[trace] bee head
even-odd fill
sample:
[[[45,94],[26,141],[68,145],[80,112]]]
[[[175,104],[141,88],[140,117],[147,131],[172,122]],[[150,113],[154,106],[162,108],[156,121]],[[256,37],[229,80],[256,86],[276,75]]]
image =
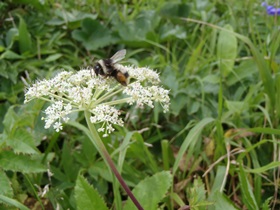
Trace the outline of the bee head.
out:
[[[94,67],[94,71],[96,75],[104,75],[104,73],[102,69],[102,67],[99,62],[97,62]]]

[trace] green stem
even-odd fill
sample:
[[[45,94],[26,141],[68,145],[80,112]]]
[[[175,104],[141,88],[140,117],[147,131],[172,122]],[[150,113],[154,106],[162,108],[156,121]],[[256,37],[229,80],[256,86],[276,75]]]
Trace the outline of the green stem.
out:
[[[138,209],[139,210],[144,210],[140,203],[138,201],[133,194],[123,179],[115,166],[113,161],[110,156],[97,131],[96,131],[95,127],[90,121],[90,112],[86,111],[85,110],[85,115],[88,126],[92,136],[92,138],[91,140],[96,147],[98,151],[99,151],[101,155],[106,161],[109,167],[115,175],[121,185],[126,192],[127,194]]]

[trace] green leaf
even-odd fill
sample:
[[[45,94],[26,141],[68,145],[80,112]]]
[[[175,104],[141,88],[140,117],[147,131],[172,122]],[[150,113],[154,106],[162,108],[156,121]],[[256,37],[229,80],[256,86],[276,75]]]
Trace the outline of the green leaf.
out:
[[[248,131],[249,131],[257,133],[267,134],[272,135],[280,135],[280,129],[267,128],[261,127],[255,127],[257,128],[252,128],[250,129],[249,127]]]
[[[254,60],[245,60],[244,62],[243,60],[239,66],[235,68],[234,72],[228,75],[228,77],[226,81],[226,84],[229,86],[236,84],[238,82],[243,80],[244,79],[248,80],[249,79],[254,79],[253,75],[254,76],[258,73],[257,68],[257,66]]]
[[[254,194],[252,190],[252,186],[250,184],[243,168],[242,164],[240,162],[240,168],[239,166],[240,171],[238,174],[240,182],[241,192],[243,202],[245,203],[247,208],[250,210],[258,210],[259,208],[255,199]]]
[[[28,208],[27,207],[16,200],[5,196],[4,195],[0,195],[0,201],[1,201],[6,204],[12,206],[19,208],[21,210],[31,210]]]
[[[33,137],[28,131],[21,128],[12,133],[11,134],[6,136],[5,140],[6,144],[12,148],[15,153],[32,154],[37,154],[38,152],[36,147],[34,138]],[[5,135],[5,134],[6,133],[2,134]]]
[[[262,205],[261,209],[264,210],[270,210],[271,208],[270,209],[270,205],[272,198],[273,197],[269,197],[269,199],[268,197]]]
[[[82,21],[82,29],[78,29],[73,31],[72,33],[72,37],[77,40],[82,42],[82,45],[88,50],[94,50],[110,45],[115,42],[111,34],[110,30],[101,25],[99,21],[91,19],[92,18],[87,18]]]
[[[184,140],[183,144],[181,146],[175,161],[173,168],[173,174],[175,174],[179,166],[179,164],[185,153],[191,144],[195,144],[197,140],[200,136],[200,134],[205,126],[214,121],[214,119],[212,118],[206,118],[204,119],[198,123],[197,124],[196,126],[191,129],[187,136]]]
[[[188,96],[184,93],[180,93],[176,95],[176,98],[175,96],[171,102],[170,109],[175,116],[178,116],[183,108],[185,108],[188,101]]]
[[[33,122],[33,115],[31,115],[31,113],[24,112],[24,109],[23,109],[17,113],[14,110],[15,106],[11,106],[7,112],[3,120],[4,130],[1,137],[7,146],[9,146],[13,149],[15,153],[34,154],[38,153],[36,146],[34,137],[31,132],[31,131],[26,129],[26,126]]]
[[[194,180],[194,182],[193,186],[187,189],[187,192],[189,204],[190,205],[192,209],[206,209],[206,207],[211,205],[214,203],[206,201],[206,192],[205,187],[201,179],[202,178],[198,178]]]
[[[230,111],[234,113],[240,113],[245,110],[249,108],[248,102],[247,104],[246,101],[233,101],[225,100],[226,106],[228,109]]]
[[[160,36],[161,41],[166,41],[171,40],[176,38],[181,39],[186,39],[186,32],[184,28],[180,26],[171,24],[164,24],[161,29]]]
[[[214,206],[210,206],[210,208],[208,209],[221,210],[237,210],[237,209],[232,203],[225,195],[218,191],[217,190],[214,196],[214,201],[215,199]]]
[[[53,54],[49,56],[44,60],[47,62],[51,62],[55,61],[61,57],[62,57],[62,54],[58,53],[57,54]]]
[[[236,36],[230,31],[234,31],[230,25],[226,25],[224,28],[228,30],[226,31],[222,30],[219,34],[218,42],[217,47],[217,56],[220,62],[220,70],[223,76],[226,77],[233,70],[234,64],[237,54],[237,40]]]
[[[5,39],[5,43],[8,49],[11,48],[16,38],[19,34],[19,32],[17,28],[12,28],[10,29],[9,29],[6,35]]]
[[[226,167],[222,166],[218,166],[217,171],[216,173],[214,182],[212,187],[210,196],[208,197],[211,197],[215,195],[213,194],[217,191],[223,191],[224,187],[223,184],[224,184],[223,182],[224,178],[226,175]]]
[[[31,37],[27,28],[27,26],[23,18],[21,17],[20,16],[19,31],[19,47],[21,54],[28,52],[31,52],[32,48],[32,44]]]
[[[0,59],[8,59],[10,60],[20,59],[24,58],[20,55],[12,51],[8,50],[5,51],[5,52],[1,54]]]
[[[5,130],[8,133],[13,132],[14,126],[15,128],[15,123],[19,120],[19,116],[15,113],[14,108],[14,106],[10,106],[4,118],[3,123]]]
[[[52,6],[46,1],[38,0],[31,0],[33,1],[27,0],[13,0],[12,2],[15,4],[24,4],[31,7],[35,7],[37,10],[41,11],[46,9],[50,9],[48,8],[50,7]],[[35,14],[38,14],[38,11],[36,11],[37,13]]]
[[[10,151],[1,151],[0,156],[0,168],[3,168],[3,170],[9,170],[17,172],[28,173],[39,173],[47,171],[47,168],[43,165],[41,163],[41,158],[38,156],[29,156],[18,154],[16,154]]]
[[[227,209],[231,210],[235,210],[238,208],[235,208],[231,201],[224,196],[223,193],[221,193],[224,189],[224,185],[225,183],[223,182],[227,172],[227,170],[225,166],[218,166],[214,182],[212,187],[211,192],[209,196],[209,201],[213,201],[214,203],[214,205],[209,206],[209,210],[222,210]]]
[[[280,162],[278,161],[274,161],[264,166],[258,168],[250,169],[248,169],[244,170],[249,173],[255,173],[260,174],[268,171],[269,170],[276,168],[278,168],[280,166]]]
[[[190,6],[189,6],[185,3],[178,3],[168,2],[161,8],[160,13],[163,16],[174,18],[175,17],[188,17],[189,15],[190,10]]]
[[[104,201],[96,190],[88,183],[84,177],[80,176],[78,176],[75,187],[75,198],[78,210],[90,209],[93,210],[108,210],[108,209]]]
[[[75,26],[80,26],[80,22],[85,19],[87,18],[92,19],[96,19],[97,15],[96,13],[94,14],[90,13],[86,13],[83,11],[76,10],[72,9],[69,13],[69,11],[62,10],[60,9],[56,9],[55,12],[54,18],[48,21],[47,22],[48,25],[56,26],[57,25],[63,25],[67,24],[69,26],[70,24],[70,28],[77,27]]]
[[[157,209],[157,205],[163,198],[167,192],[171,185],[172,181],[172,176],[169,171],[165,171],[154,174],[152,177],[147,178],[139,183],[132,191],[137,200],[138,200],[144,209],[151,210],[155,210]],[[137,209],[131,200],[128,200],[123,209],[124,210],[137,210]]]
[[[9,197],[12,197],[13,195],[13,190],[11,186],[11,183],[9,179],[4,171],[0,169],[0,195],[5,195]]]
[[[146,39],[149,32],[153,32],[155,28],[156,28],[158,24],[160,19],[155,11],[147,10],[148,11],[143,11],[134,19],[129,21],[123,22],[121,21],[117,22],[115,27],[117,28],[120,36],[125,42],[130,44],[132,45],[136,45],[140,43],[144,44],[147,42],[143,41]]]
[[[135,134],[134,132],[133,138],[136,140],[130,146],[127,152],[128,156],[132,155],[130,156],[136,157],[144,163],[147,167],[151,169],[154,173],[158,171],[158,166],[153,155],[149,150],[145,144],[144,140],[142,136],[142,135],[137,132]]]
[[[79,169],[78,165],[75,163],[73,153],[73,149],[69,142],[65,141],[63,143],[63,147],[61,153],[61,164],[63,168],[65,173],[69,179],[70,180],[76,180],[77,174],[78,176]]]

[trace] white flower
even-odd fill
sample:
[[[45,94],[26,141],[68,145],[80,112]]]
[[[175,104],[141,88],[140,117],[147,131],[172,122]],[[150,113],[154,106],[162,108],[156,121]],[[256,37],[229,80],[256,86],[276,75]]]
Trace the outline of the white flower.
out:
[[[62,123],[59,122],[55,122],[53,126],[53,127],[58,133],[61,129],[62,131]]]
[[[113,129],[112,124],[123,126],[124,123],[123,123],[122,119],[119,118],[120,112],[120,111],[113,107],[108,105],[100,104],[102,105],[99,105],[90,111],[94,114],[94,115],[90,117],[90,121],[95,124],[96,123],[103,122],[103,123],[102,127],[97,130],[100,132],[105,132],[104,136],[105,134],[107,137],[107,133],[109,133],[109,134],[114,131],[114,127]]]
[[[91,114],[90,121],[95,124],[98,123],[101,125],[97,132],[104,132],[103,136],[107,136],[115,130],[113,125],[123,126],[124,123],[120,116],[120,111],[114,106],[123,103],[134,104],[138,107],[142,107],[146,105],[153,108],[156,101],[162,105],[164,112],[168,111],[170,100],[168,95],[169,91],[159,86],[160,81],[158,73],[148,68],[141,68],[116,64],[116,68],[122,71],[128,71],[130,81],[127,86],[122,86],[113,77],[104,77],[95,75],[93,69],[87,69],[81,70],[75,73],[63,71],[58,74],[53,78],[49,80],[38,81],[27,89],[25,96],[25,103],[36,98],[44,100],[50,103],[44,112],[46,116],[42,118],[45,122],[45,128],[49,128],[52,126],[58,132],[63,128],[62,123],[69,120],[68,115],[73,112],[84,111],[89,111]],[[125,94],[121,98],[116,96],[121,93]]]
[[[56,122],[53,127],[57,132],[60,130],[62,130],[62,125],[60,121],[62,118],[66,123],[69,119],[69,118],[65,116],[72,112],[72,108],[71,104],[67,104],[65,105],[61,99],[60,101],[56,101],[48,107],[45,111],[46,117],[42,119],[45,120],[45,127],[46,129],[50,127],[54,122]],[[55,121],[59,120],[59,123]]]

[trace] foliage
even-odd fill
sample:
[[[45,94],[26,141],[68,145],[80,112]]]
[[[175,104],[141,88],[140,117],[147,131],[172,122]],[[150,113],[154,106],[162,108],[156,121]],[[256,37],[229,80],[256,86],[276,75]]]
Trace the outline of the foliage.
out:
[[[85,119],[81,114],[71,114],[69,122],[60,133],[45,129],[41,118],[43,109],[48,105],[39,100],[23,105],[25,87],[37,79],[50,78],[62,70],[73,71],[94,65],[94,61],[114,54],[118,50],[124,48],[128,51],[125,61],[130,65],[147,66],[159,70],[164,87],[170,90],[171,105],[169,113],[163,114],[159,104],[154,110],[148,109],[141,110],[122,106],[126,127],[115,127],[118,131],[103,140],[123,178],[141,202],[152,205],[148,209],[241,209],[279,209],[279,135],[280,99],[279,55],[279,17],[267,15],[264,7],[257,0],[245,1],[144,1],[39,1],[9,0],[0,3],[0,112],[0,209],[85,209],[100,202],[104,209],[122,208],[122,201],[127,209],[134,208],[123,191],[117,197],[112,188],[114,181],[104,162],[84,131]],[[146,198],[154,198],[150,204]]]

